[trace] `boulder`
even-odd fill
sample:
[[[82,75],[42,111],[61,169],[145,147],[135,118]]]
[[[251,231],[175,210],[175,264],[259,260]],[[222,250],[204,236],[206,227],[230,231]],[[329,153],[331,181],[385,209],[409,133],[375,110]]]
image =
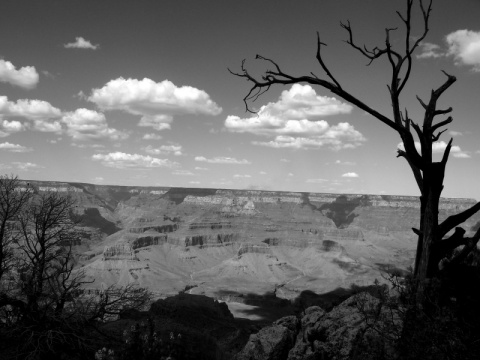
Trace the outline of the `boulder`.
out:
[[[385,358],[393,359],[396,355],[393,341],[391,335],[395,333],[400,334],[402,324],[397,310],[386,307],[380,307],[380,300],[365,292],[352,296],[328,312],[317,306],[307,308],[301,320],[291,316],[278,320],[271,325],[260,330],[257,334],[251,335],[248,342],[241,352],[237,354],[236,360],[266,360],[270,359],[287,360],[308,360],[321,359],[338,360],[363,359],[374,358],[381,353]]]
[[[295,344],[295,340],[299,326],[299,322],[297,318],[293,316],[289,316],[276,321],[270,326],[262,329],[256,334],[251,335],[248,342],[242,351],[238,353],[235,359],[238,360],[285,360],[291,347]]]

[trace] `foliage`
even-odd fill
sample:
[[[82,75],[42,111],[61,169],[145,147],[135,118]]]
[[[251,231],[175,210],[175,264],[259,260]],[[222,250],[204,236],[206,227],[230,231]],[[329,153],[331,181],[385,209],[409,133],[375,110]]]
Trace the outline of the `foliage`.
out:
[[[475,250],[471,255],[468,262],[454,270],[450,269],[442,273],[441,277],[433,279],[425,286],[425,301],[420,305],[416,300],[416,279],[410,274],[404,277],[394,274],[385,275],[391,286],[390,290],[377,284],[376,298],[380,301],[373,306],[366,302],[359,302],[357,306],[368,329],[374,331],[382,340],[395,344],[397,357],[401,359],[477,359],[480,352],[480,310],[477,306],[480,302],[480,296],[474,285],[480,282],[480,268],[477,263],[479,251]],[[383,348],[377,343],[370,347],[364,354],[368,358],[388,359],[381,356]]]
[[[0,177],[0,247],[2,256],[0,278],[0,349],[3,358],[39,359],[48,358],[81,358],[91,350],[97,324],[118,315],[124,308],[140,308],[150,301],[150,293],[144,289],[137,289],[132,284],[122,288],[113,286],[98,292],[89,292],[84,290],[84,285],[89,283],[81,269],[76,269],[73,245],[80,235],[71,217],[75,202],[70,196],[54,192],[39,193],[26,186],[15,177]]]

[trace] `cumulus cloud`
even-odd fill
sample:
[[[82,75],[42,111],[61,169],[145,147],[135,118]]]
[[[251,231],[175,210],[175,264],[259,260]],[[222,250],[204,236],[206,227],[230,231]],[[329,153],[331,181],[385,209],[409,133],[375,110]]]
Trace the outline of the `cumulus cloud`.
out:
[[[127,168],[147,168],[166,167],[170,168],[179,166],[179,164],[171,161],[167,159],[161,159],[149,156],[145,156],[137,154],[131,154],[120,152],[114,152],[107,154],[94,154],[91,158],[95,161],[100,161],[104,166],[122,169]]]
[[[0,137],[5,137],[10,135],[10,134],[25,130],[25,126],[20,122],[15,120],[12,121],[4,120],[0,122]]]
[[[343,174],[342,177],[351,178],[357,178],[360,176],[357,173],[353,172],[350,172]]]
[[[143,135],[142,139],[147,140],[158,140],[162,139],[162,136],[154,133],[148,133]]]
[[[454,137],[457,136],[462,136],[463,134],[462,132],[454,131],[449,131],[449,134]]]
[[[17,70],[11,62],[0,59],[0,82],[4,82],[27,89],[32,89],[38,84],[39,80],[39,75],[36,70],[34,66],[28,66],[22,67]]]
[[[129,134],[109,127],[104,114],[92,110],[81,108],[72,112],[68,112],[64,114],[61,120],[66,126],[67,130],[65,131],[75,140],[93,140],[99,139],[122,140],[128,138]]]
[[[155,116],[142,116],[139,123],[138,122],[138,126],[143,127],[152,127],[153,129],[159,131],[172,129],[170,124],[173,120],[173,117],[169,115],[157,115]]]
[[[456,65],[464,65],[472,67],[472,70],[476,72],[480,72],[480,31],[475,31],[465,29],[461,30],[457,30],[445,36],[446,49],[442,49],[439,45],[431,43],[421,43],[420,51],[421,51],[417,58],[426,58],[453,57]]]
[[[3,143],[0,143],[0,150],[3,150],[13,152],[29,152],[33,150],[34,149],[30,148],[18,144],[14,144],[7,142]]]
[[[297,137],[286,135],[280,135],[275,137],[274,140],[268,141],[254,141],[253,144],[275,148],[292,148],[296,149],[307,148],[318,148],[323,146],[327,146],[334,150],[354,148],[361,145],[366,140],[361,133],[354,129],[354,127],[347,123],[339,123],[338,125],[330,126],[323,134],[309,137]]]
[[[121,77],[110,81],[101,88],[93,89],[88,100],[96,104],[100,108],[104,110],[121,110],[131,114],[141,116],[139,126],[151,127],[157,130],[169,129],[174,116],[178,114],[193,114],[216,115],[220,114],[222,110],[210,97],[205,91],[189,86],[183,86],[179,87],[167,80],[162,81],[157,83],[147,77],[141,80],[135,79],[125,79]]]
[[[64,47],[67,48],[86,49],[97,50],[100,46],[99,44],[93,45],[90,41],[85,39],[82,37],[76,37],[74,42],[64,44]]]
[[[227,130],[240,133],[252,133],[257,135],[272,136],[276,138],[271,141],[257,141],[253,144],[281,148],[286,147],[295,148],[328,146],[336,150],[344,148],[359,146],[365,139],[361,133],[357,131],[349,123],[341,123],[332,126],[326,121],[318,118],[325,116],[350,113],[354,109],[350,105],[343,103],[335,98],[317,95],[314,89],[308,85],[294,84],[290,89],[283,91],[278,101],[261,107],[258,113],[248,118],[242,118],[232,115],[227,116],[224,124]]]
[[[472,66],[474,71],[479,72],[480,70],[480,31],[474,31],[463,29],[465,30],[458,30],[447,35],[446,40],[448,46],[447,55],[453,56],[457,64],[462,65]]]
[[[222,157],[206,158],[202,156],[197,156],[194,161],[211,163],[218,164],[230,164],[245,165],[250,164],[252,163],[245,159],[239,160],[235,158],[227,157]]]
[[[456,145],[451,146],[450,154],[453,156],[457,158],[468,158],[472,157],[467,153],[469,152],[462,151],[460,147]],[[443,154],[448,144],[444,141],[438,141],[433,143],[432,144],[432,153],[435,154]],[[421,146],[420,142],[416,141],[415,143],[415,147],[420,154],[421,154]],[[397,149],[399,149],[405,151],[404,145],[402,141],[397,145]]]
[[[182,146],[180,145],[163,145],[157,148],[155,148],[150,145],[144,148],[145,153],[146,152],[153,155],[168,154],[173,154],[177,156],[183,155],[182,154]]]
[[[40,100],[20,99],[15,102],[11,101],[10,102],[6,96],[0,96],[0,116],[2,115],[6,117],[17,117],[24,118],[31,121],[34,129],[43,132],[61,132],[61,125],[59,121],[55,120],[61,116],[61,111],[57,108],[53,107],[50,103]],[[15,123],[11,122],[10,125],[19,128],[18,122]]]
[[[54,107],[49,103],[45,101],[39,100],[20,99],[15,102],[11,101],[10,102],[6,96],[0,96],[0,115],[12,117],[20,117],[32,120],[43,120],[53,118],[57,118],[61,116],[61,112],[59,109]]]
[[[44,168],[44,167],[34,163],[28,162],[12,162],[12,166],[13,164],[18,170],[23,171],[28,171],[35,170],[40,168]]]
[[[207,171],[208,169],[209,168],[199,167],[198,166],[194,168],[195,170],[200,171]]]
[[[419,48],[420,52],[416,57],[421,59],[424,58],[436,58],[443,57],[446,55],[439,45],[433,43],[425,42],[421,42]]]

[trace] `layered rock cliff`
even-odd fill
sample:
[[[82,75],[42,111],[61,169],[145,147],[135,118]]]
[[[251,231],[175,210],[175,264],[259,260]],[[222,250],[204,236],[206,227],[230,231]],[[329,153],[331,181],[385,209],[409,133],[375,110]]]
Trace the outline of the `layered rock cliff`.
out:
[[[75,215],[83,235],[74,244],[82,265],[90,276],[103,279],[107,283],[136,281],[162,294],[195,285],[194,291],[212,295],[220,287],[224,289],[235,287],[237,292],[269,292],[278,287],[280,296],[291,298],[307,288],[319,292],[353,282],[366,284],[381,276],[380,272],[387,268],[406,270],[412,265],[416,246],[416,238],[410,228],[419,226],[419,198],[408,196],[303,193],[270,191],[92,185],[81,183],[24,181],[22,188],[29,186],[40,192],[55,191],[71,195],[76,201]],[[475,201],[471,199],[441,199],[439,219],[444,219],[473,205]],[[461,225],[471,234],[480,222],[479,213]]]

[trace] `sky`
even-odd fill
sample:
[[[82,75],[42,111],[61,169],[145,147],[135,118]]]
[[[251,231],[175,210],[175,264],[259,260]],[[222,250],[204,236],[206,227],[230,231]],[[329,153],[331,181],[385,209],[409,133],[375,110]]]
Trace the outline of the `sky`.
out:
[[[239,72],[243,58],[251,74],[260,74],[267,64],[255,59],[256,54],[273,59],[289,74],[325,76],[315,58],[317,30],[326,46],[322,50],[324,60],[343,87],[373,108],[391,118],[391,105],[386,84],[390,78],[388,60],[380,59],[367,66],[367,60],[344,42],[347,37],[339,22],[350,20],[356,41],[370,48],[384,46],[385,27],[397,27],[392,36],[393,47],[401,50],[404,44],[404,30],[396,11],[405,11],[405,2],[397,0],[321,0],[311,1],[263,0],[149,1],[102,0],[36,1],[0,1],[0,173],[18,175],[21,179],[83,182],[97,184],[140,186],[165,186],[339,193],[420,195],[412,174],[404,158],[395,158],[400,136],[386,125],[322,88],[301,84],[274,87],[249,105],[257,114],[247,113],[243,99],[251,86],[243,79],[232,75],[228,70]],[[453,107],[453,121],[433,149],[438,159],[451,137],[454,145],[447,168],[442,196],[480,199],[480,97],[480,0],[434,0],[429,34],[415,54],[412,74],[401,98],[402,108],[407,108],[413,120],[421,124],[422,110],[416,95],[428,102],[430,91],[446,81],[441,69],[457,77],[457,81],[441,98],[439,108]],[[415,7],[412,37],[418,36],[423,27]]]

